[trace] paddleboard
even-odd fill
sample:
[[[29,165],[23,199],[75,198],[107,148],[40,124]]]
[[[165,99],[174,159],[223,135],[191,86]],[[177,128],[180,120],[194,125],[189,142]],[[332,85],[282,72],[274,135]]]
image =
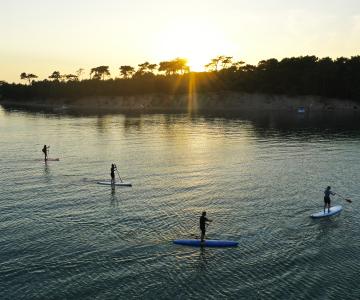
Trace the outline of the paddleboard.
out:
[[[97,184],[103,185],[124,186],[131,187],[132,185],[131,183],[127,182],[117,182],[113,183],[110,181],[101,181],[97,182]]]
[[[57,158],[48,158],[46,161],[55,161],[59,161],[61,159]],[[45,162],[45,161],[44,159],[36,159],[36,161],[41,161]]]
[[[234,241],[226,240],[204,240],[204,242],[201,242],[201,240],[195,239],[191,239],[187,240],[174,240],[173,243],[175,244],[188,246],[199,247],[201,246],[206,247],[234,247],[238,246],[238,242]]]
[[[324,214],[324,210],[321,210],[320,212],[312,214],[311,217],[314,218],[320,218],[333,216],[339,214],[342,210],[343,209],[341,205],[337,205],[330,208],[330,212],[329,213],[327,207]]]

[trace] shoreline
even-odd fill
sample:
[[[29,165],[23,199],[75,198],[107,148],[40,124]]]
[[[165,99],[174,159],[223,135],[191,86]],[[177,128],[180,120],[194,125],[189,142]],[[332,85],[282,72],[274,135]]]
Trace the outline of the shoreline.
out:
[[[348,100],[318,97],[319,96],[296,96],[253,94],[229,92],[220,92],[216,93],[208,93],[171,95],[161,94],[152,94],[132,96],[118,96],[114,97],[104,96],[88,97],[73,99],[50,99],[26,100],[0,99],[0,105],[7,107],[17,107],[52,110],[58,112],[70,110],[83,111],[118,112],[192,112],[215,111],[230,112],[253,111],[283,111],[304,113],[311,112],[340,111],[347,112],[352,112],[360,111],[360,103]]]

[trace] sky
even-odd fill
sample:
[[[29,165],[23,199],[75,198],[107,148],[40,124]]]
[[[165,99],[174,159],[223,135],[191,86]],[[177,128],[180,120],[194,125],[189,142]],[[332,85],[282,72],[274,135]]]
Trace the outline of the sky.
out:
[[[63,74],[75,73],[76,69],[83,68],[87,77],[91,68],[103,65],[109,65],[112,77],[119,76],[119,66],[130,65],[134,67],[144,62],[157,63],[179,57],[188,58],[190,67],[195,71],[202,70],[202,66],[218,55],[232,56],[234,60],[254,64],[263,59],[310,55],[335,58],[342,56],[348,57],[360,54],[360,0],[215,0],[126,0],[0,0],[0,80],[11,82],[20,82],[20,72],[37,74],[40,80],[46,78],[54,71],[59,71]]]

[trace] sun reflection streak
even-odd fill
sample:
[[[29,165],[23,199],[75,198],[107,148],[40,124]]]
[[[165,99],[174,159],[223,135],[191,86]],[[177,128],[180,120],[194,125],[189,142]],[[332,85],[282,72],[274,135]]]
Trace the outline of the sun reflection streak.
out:
[[[197,111],[197,100],[196,81],[196,77],[194,73],[190,73],[189,76],[188,94],[188,98],[187,109],[188,113],[190,114]]]

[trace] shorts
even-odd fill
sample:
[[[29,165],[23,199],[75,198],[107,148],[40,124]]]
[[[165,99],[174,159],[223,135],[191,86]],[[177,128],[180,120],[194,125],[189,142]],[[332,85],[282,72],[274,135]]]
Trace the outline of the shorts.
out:
[[[331,202],[330,197],[324,197],[324,203],[326,204],[330,204],[330,200]]]

